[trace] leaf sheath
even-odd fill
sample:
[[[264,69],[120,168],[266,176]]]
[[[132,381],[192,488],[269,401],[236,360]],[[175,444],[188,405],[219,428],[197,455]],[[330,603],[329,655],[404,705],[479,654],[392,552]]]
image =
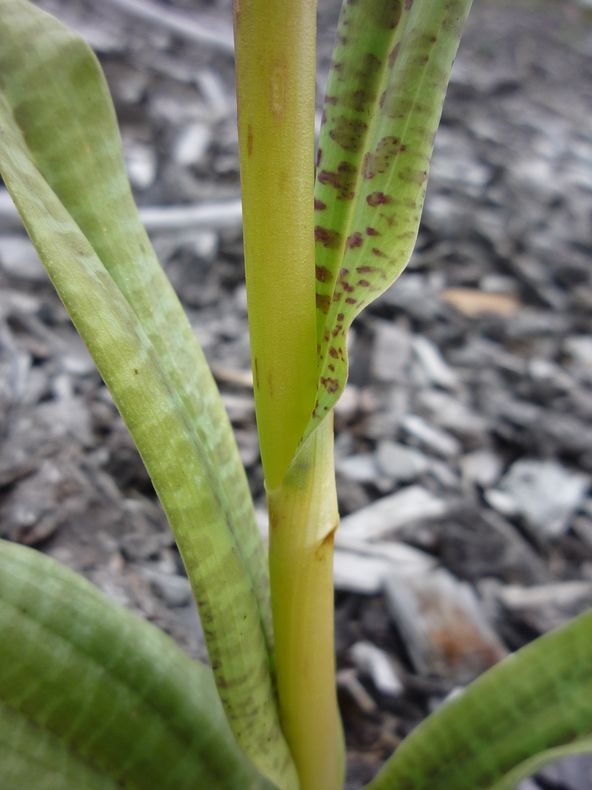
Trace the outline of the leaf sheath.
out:
[[[297,449],[314,404],[317,376],[315,321],[313,215],[316,0],[236,0],[235,9],[236,67],[246,279],[256,411],[266,485],[271,491],[279,485]]]

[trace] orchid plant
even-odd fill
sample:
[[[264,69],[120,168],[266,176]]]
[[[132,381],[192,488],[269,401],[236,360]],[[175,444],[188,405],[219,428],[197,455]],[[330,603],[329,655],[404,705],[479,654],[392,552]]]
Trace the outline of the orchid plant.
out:
[[[51,280],[89,350],[141,454],[178,545],[202,620],[211,666],[191,660],[161,632],[109,601],[86,581],[38,552],[0,541],[0,787],[15,788],[279,788],[283,790],[337,790],[343,787],[345,755],[334,680],[332,551],[338,515],[334,473],[332,411],[347,379],[347,329],[362,309],[394,282],[409,260],[417,236],[434,136],[470,0],[343,0],[315,164],[315,0],[235,0],[234,17],[246,276],[255,402],[270,521],[269,553],[263,544],[231,427],[201,348],[141,226],[125,172],[114,108],[97,59],[79,36],[26,0],[0,0],[0,172]],[[426,720],[400,747],[369,786],[374,790],[503,790],[556,756],[592,749],[592,614],[586,614],[501,663]]]

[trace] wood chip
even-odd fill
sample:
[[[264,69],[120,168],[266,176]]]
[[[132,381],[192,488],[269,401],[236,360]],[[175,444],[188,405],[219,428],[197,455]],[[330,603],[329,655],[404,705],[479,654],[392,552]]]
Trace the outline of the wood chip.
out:
[[[403,693],[403,685],[395,670],[392,662],[385,652],[368,641],[361,641],[354,644],[350,650],[351,658],[361,672],[369,677],[378,691],[387,696],[396,697]]]
[[[474,317],[486,314],[493,314],[503,316],[513,316],[522,306],[517,298],[508,294],[483,292],[475,289],[463,288],[451,288],[441,292],[439,297],[467,316]]]
[[[389,610],[405,642],[407,650],[417,671],[424,675],[433,675],[447,680],[454,685],[464,685],[503,658],[507,651],[487,621],[483,610],[472,588],[467,584],[459,581],[442,568],[427,575],[393,575],[384,582]]]
[[[505,586],[499,589],[497,596],[506,611],[510,612],[513,617],[524,623],[530,628],[542,633],[558,627],[592,607],[592,582],[582,581],[574,581],[529,587],[522,587],[514,585]]]
[[[382,537],[414,522],[426,519],[440,518],[447,512],[447,504],[420,486],[409,486],[393,494],[382,498],[357,512],[346,517],[342,521],[340,529],[343,537],[373,540]]]
[[[215,18],[208,19],[206,23],[202,13],[203,22],[198,21],[196,14],[190,14],[146,0],[107,0],[108,3],[133,16],[167,30],[175,35],[199,45],[207,45],[220,51],[230,54],[234,53],[234,46],[232,30],[229,25],[222,26]]]

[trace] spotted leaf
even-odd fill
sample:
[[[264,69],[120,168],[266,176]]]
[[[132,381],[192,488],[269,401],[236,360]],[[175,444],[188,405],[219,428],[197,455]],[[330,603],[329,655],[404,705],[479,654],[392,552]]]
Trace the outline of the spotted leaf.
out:
[[[357,314],[395,281],[408,262],[417,237],[431,154],[449,76],[471,0],[448,0],[437,4],[427,0],[350,0],[344,3],[324,106],[323,121],[317,157],[315,204],[317,342],[320,369],[316,405],[306,433],[310,433],[335,403],[345,384],[347,373],[346,332]]]

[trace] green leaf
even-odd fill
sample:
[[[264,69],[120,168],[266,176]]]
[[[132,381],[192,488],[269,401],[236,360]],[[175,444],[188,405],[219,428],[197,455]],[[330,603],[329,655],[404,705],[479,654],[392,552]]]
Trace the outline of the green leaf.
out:
[[[554,748],[544,751],[521,763],[502,780],[494,785],[490,790],[514,790],[518,787],[519,782],[537,772],[549,764],[567,757],[585,754],[592,753],[592,737],[585,737],[567,745]]]
[[[190,659],[163,633],[112,602],[79,575],[31,549],[0,540],[0,786],[6,790],[33,788],[40,790],[113,790],[117,787],[191,789],[200,788],[272,788],[242,756],[225,719],[210,669]]]
[[[454,699],[446,703],[419,726],[402,744],[376,777],[367,787],[371,790],[508,790],[525,775],[553,759],[589,748],[592,734],[592,612],[588,612],[561,628],[542,637],[491,669]]]
[[[266,562],[246,481],[226,414],[201,350],[141,226],[126,177],[115,116],[104,78],[94,55],[82,40],[53,18],[23,0],[0,0],[0,171],[52,281],[90,351],[140,451],[177,540],[200,611],[212,663],[222,700],[240,744],[262,769],[278,780],[292,774],[291,761],[278,721],[273,679],[271,620]]]
[[[319,144],[315,192],[317,307],[317,338],[320,361],[320,374],[315,411],[307,429],[308,434],[334,405],[345,385],[347,373],[346,335],[352,321],[359,312],[393,283],[408,262],[416,240],[424,198],[430,158],[450,73],[471,0],[354,0],[343,4],[336,46],[325,99],[323,124]]]

